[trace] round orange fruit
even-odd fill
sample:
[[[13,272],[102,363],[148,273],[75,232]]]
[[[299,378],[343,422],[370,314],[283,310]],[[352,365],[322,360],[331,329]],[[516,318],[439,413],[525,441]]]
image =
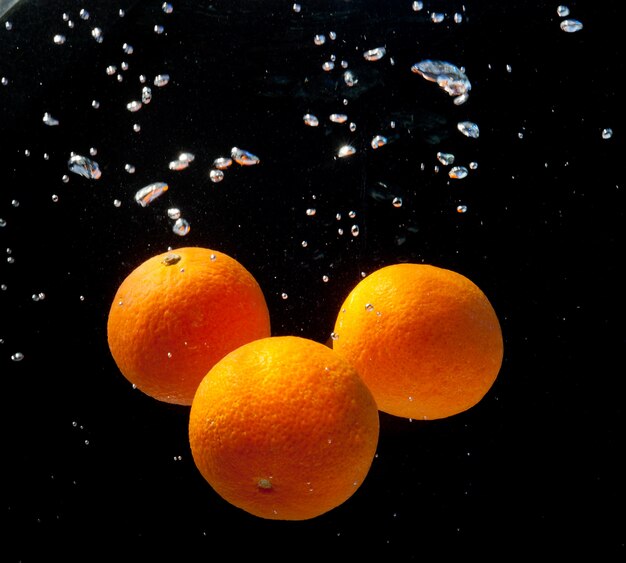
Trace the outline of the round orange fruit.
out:
[[[404,263],[381,268],[360,281],[347,296],[337,316],[333,334],[332,348],[353,364],[373,394],[381,411],[397,416],[414,419],[440,419],[462,412],[477,404],[492,386],[500,370],[503,358],[503,338],[500,324],[494,309],[485,294],[471,280],[459,273],[431,265]]]
[[[243,344],[270,335],[270,322],[268,308],[261,288],[250,272],[234,258],[214,250],[198,247],[185,247],[169,251],[149,258],[130,273],[119,287],[111,305],[107,326],[108,343],[112,355],[122,374],[141,391],[159,401],[190,406],[198,384],[215,363],[228,353]]]
[[[189,426],[190,447],[196,465],[202,475],[218,494],[230,503],[255,516],[278,520],[304,520],[316,517],[340,505],[355,493],[369,472],[377,447],[379,432],[379,414],[374,398],[355,370],[345,359],[323,344],[297,336],[277,336],[254,341],[231,352],[214,366],[200,384],[191,406]]]

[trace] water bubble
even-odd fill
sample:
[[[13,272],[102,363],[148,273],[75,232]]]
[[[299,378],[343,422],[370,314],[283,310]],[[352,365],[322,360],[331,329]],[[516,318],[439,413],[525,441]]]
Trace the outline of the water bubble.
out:
[[[457,212],[462,214],[466,212],[467,212],[467,206],[465,205],[458,205],[456,209]]]
[[[64,44],[66,40],[66,36],[62,34],[55,34],[53,37],[53,42],[58,45],[60,45]]]
[[[172,228],[173,232],[179,236],[183,236],[187,235],[190,231],[190,225],[186,219],[182,218],[178,218],[175,222]]]
[[[388,139],[385,136],[381,135],[377,135],[372,138],[371,143],[371,147],[374,149],[380,148],[388,143]]]
[[[148,104],[151,102],[152,98],[152,91],[150,87],[146,86],[145,85],[142,89],[142,91],[141,100],[143,104]]]
[[[412,7],[413,11],[421,11],[423,8],[423,2],[419,0],[414,0],[412,3]]]
[[[352,71],[348,70],[344,72],[343,76],[345,84],[349,87],[352,87],[358,83],[358,79],[357,78]],[[342,65],[343,67],[343,63],[346,61],[342,61]]]
[[[94,27],[91,32],[91,34],[94,39],[97,43],[102,43],[103,41],[103,33],[100,27]]]
[[[292,10],[296,13],[300,13],[301,11],[301,5],[298,3],[294,3],[292,6]]]
[[[449,170],[449,177],[453,179],[462,179],[468,176],[468,171],[466,167],[462,166],[456,166]]]
[[[369,312],[370,312],[374,310],[374,308],[373,304],[369,303],[368,302],[365,306],[365,310]]]
[[[126,104],[126,109],[130,112],[134,112],[132,113],[139,111],[142,107],[143,106],[142,102],[137,100],[134,100]]]
[[[219,157],[214,160],[213,165],[217,170],[225,170],[231,166],[233,162],[231,158],[225,157]]]
[[[125,168],[125,171],[130,174],[134,174],[136,170],[135,166],[131,164],[127,163],[124,168]]]
[[[157,75],[156,75],[153,82],[155,86],[160,87],[167,85],[170,79],[170,78],[169,74],[159,74]]]
[[[169,186],[164,182],[154,182],[144,187],[137,191],[134,197],[136,202],[143,207],[147,206],[156,199],[168,190]]]
[[[455,157],[453,154],[444,152],[437,152],[437,159],[444,165],[450,165],[454,163]]]
[[[45,125],[50,126],[55,126],[59,125],[59,121],[55,118],[49,113],[45,112],[43,117],[43,121]]]
[[[303,116],[303,118],[304,124],[311,127],[317,127],[319,124],[319,120],[315,115],[308,113]]]
[[[325,283],[327,283],[329,280],[329,276],[327,275],[323,275],[322,277],[322,281]]]
[[[559,17],[567,17],[570,13],[570,11],[568,7],[564,5],[559,5],[557,8],[557,13]]]
[[[398,208],[402,207],[403,201],[401,197],[394,197],[392,201],[392,205],[397,208]]]
[[[329,115],[329,120],[335,123],[343,123],[347,121],[348,117],[346,114],[334,113]]]
[[[170,219],[175,220],[180,219],[181,215],[180,209],[176,208],[170,208],[167,210],[167,214]]]
[[[578,32],[583,28],[583,24],[579,21],[574,19],[563,20],[560,24],[560,28],[565,32],[570,33]]]
[[[351,232],[352,236],[356,237],[359,235],[360,231],[359,226],[357,225],[353,225],[351,228]]]
[[[212,182],[215,183],[221,182],[224,178],[224,173],[222,170],[216,169],[211,169],[209,173],[209,177]]]
[[[258,164],[260,160],[257,156],[245,150],[235,147],[231,148],[231,157],[234,161],[243,166],[250,166]]]
[[[127,43],[124,43],[122,47],[123,50],[125,54],[133,54],[134,50],[133,46]]]
[[[350,156],[356,153],[356,149],[351,145],[343,145],[338,151],[337,155],[339,158],[343,158],[349,156]]]
[[[604,128],[602,131],[602,138],[606,140],[611,138],[613,134],[613,130],[610,128]]]
[[[282,293],[281,294],[281,298],[284,300],[288,299],[288,294],[284,292]]]
[[[163,33],[164,31],[164,26],[162,25],[156,24],[153,28],[154,33],[159,35]]]
[[[162,11],[167,14],[171,14],[173,11],[173,7],[171,3],[165,2],[162,5]]]
[[[91,104],[92,108],[97,109],[100,107],[100,102],[96,100],[92,100]]]
[[[327,72],[333,70],[335,66],[335,63],[331,61],[325,61],[322,65],[322,69]]]
[[[460,132],[466,136],[472,138],[479,138],[479,128],[477,124],[470,121],[462,121],[457,124],[457,127]]]
[[[13,362],[18,362],[23,360],[24,358],[24,354],[20,352],[15,352],[15,353],[11,355],[11,360],[15,361]]]
[[[432,82],[436,82],[440,88],[455,98],[455,104],[459,104],[465,102],[471,89],[471,84],[463,70],[448,62],[439,60],[433,60],[427,59],[415,64],[411,68],[412,72],[418,74],[427,80]]]
[[[80,10],[79,14],[80,18],[84,20],[88,20],[90,17],[90,13],[84,8]]]
[[[308,208],[306,211],[306,215],[309,216],[314,216],[316,213],[316,209],[314,208]]]
[[[314,39],[313,38],[315,45],[323,45],[326,41],[326,36],[322,34],[315,34]]]
[[[363,53],[363,57],[368,61],[377,61],[381,59],[385,56],[386,52],[385,47],[379,47],[372,49],[368,50]]]
[[[70,171],[89,179],[99,179],[101,176],[101,172],[98,163],[86,157],[79,155],[73,155],[68,162],[68,167]]]

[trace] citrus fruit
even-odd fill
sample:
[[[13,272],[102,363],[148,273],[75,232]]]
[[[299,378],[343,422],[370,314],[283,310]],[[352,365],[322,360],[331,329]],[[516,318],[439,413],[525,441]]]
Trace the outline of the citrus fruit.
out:
[[[110,308],[107,326],[108,342],[111,353],[122,374],[139,389],[155,399],[174,404],[190,405],[197,386],[212,366],[226,354],[244,343],[271,335],[268,308],[260,286],[250,272],[235,259],[221,252],[201,247],[184,247],[153,256],[141,264],[124,279],[117,291]]]
[[[373,397],[355,370],[345,359],[323,344],[297,336],[275,336],[248,343],[228,354],[213,367],[199,385],[191,407],[189,425],[190,446],[194,461],[201,474],[219,495],[230,503],[255,516],[278,520],[306,520],[322,514],[338,506],[351,497],[364,481],[375,455],[379,433],[379,414]]]
[[[414,419],[436,419],[448,417],[466,410],[478,403],[492,386],[499,372],[503,357],[503,338],[498,318],[489,300],[477,285],[460,273],[431,265],[404,263],[383,267],[359,281],[346,298],[337,316],[333,333],[333,348],[353,364],[373,394],[381,411],[397,416]]]

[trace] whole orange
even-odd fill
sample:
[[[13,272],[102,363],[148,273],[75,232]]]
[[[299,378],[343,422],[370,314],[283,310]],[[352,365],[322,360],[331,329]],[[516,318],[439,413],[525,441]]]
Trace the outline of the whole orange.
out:
[[[268,308],[261,288],[250,272],[234,258],[214,250],[198,247],[185,247],[169,251],[149,258],[130,273],[118,288],[110,309],[107,326],[108,342],[111,353],[122,374],[139,389],[155,399],[174,404],[190,405],[199,383],[213,365],[230,351],[247,342],[270,335],[270,324]]]
[[[363,278],[347,296],[337,316],[333,334],[332,348],[352,363],[372,392],[381,411],[401,417],[416,419],[440,419],[462,412],[477,404],[492,386],[499,372],[503,358],[503,337],[498,318],[489,300],[477,285],[460,273],[431,265],[403,263],[384,267]]]
[[[216,364],[201,382],[191,407],[189,426],[189,436],[192,455],[200,472],[213,489],[227,501],[249,513],[263,518],[281,520],[304,520],[318,516],[338,506],[351,497],[363,482],[374,458],[379,436],[379,416],[374,398],[352,366],[330,348],[318,342],[295,336],[277,336],[251,342],[230,353]]]

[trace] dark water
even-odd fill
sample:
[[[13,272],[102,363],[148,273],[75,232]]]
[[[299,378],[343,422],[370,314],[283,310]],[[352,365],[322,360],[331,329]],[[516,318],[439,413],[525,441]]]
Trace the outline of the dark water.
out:
[[[192,545],[210,555],[224,548],[287,561],[289,544],[330,557],[338,551],[382,554],[387,560],[412,561],[433,553],[509,553],[543,546],[565,554],[592,545],[613,553],[624,552],[624,529],[610,508],[623,502],[621,449],[623,416],[619,354],[625,342],[620,299],[619,259],[623,253],[624,183],[620,169],[624,130],[617,79],[625,69],[619,53],[618,2],[569,3],[571,15],[585,24],[578,33],[562,32],[556,3],[428,2],[416,13],[409,2],[304,1],[298,14],[289,2],[172,2],[173,13],[164,13],[161,2],[20,2],[1,18],[0,37],[0,111],[3,143],[0,158],[0,245],[6,254],[0,265],[0,362],[5,400],[2,512],[12,561],[42,561],[38,549],[69,558],[78,541],[151,547],[168,542],[184,560]],[[296,334],[325,342],[342,299],[363,273],[399,261],[425,262],[457,270],[474,280],[489,296],[502,322],[506,357],[496,385],[477,407],[447,420],[420,424],[382,415],[379,454],[365,483],[347,503],[320,518],[304,523],[263,522],[225,504],[198,475],[190,456],[186,433],[188,409],[157,403],[129,388],[107,352],[105,326],[108,308],[118,284],[133,267],[152,254],[180,245],[203,245],[232,254],[253,273],[267,294],[274,334]],[[458,106],[436,85],[409,71],[422,59],[440,59],[464,68],[472,85],[467,103]],[[229,167],[222,182],[212,184],[208,175],[215,157],[227,156],[234,145],[260,156],[257,167]],[[103,174],[91,181],[67,171],[71,152],[93,157]],[[132,200],[136,190],[156,180],[169,183],[168,192],[144,209]],[[454,153],[455,163],[470,168],[467,179],[452,180],[436,152]],[[173,233],[166,209],[177,206],[192,228],[184,238]],[[188,170],[172,171],[167,165],[183,150],[196,155]],[[125,107],[150,84],[153,100],[134,114]],[[478,140],[462,136],[455,125],[465,119],[481,126]],[[361,53],[384,45],[386,56],[368,63]],[[341,61],[358,77],[357,85],[346,86]],[[337,149],[347,143],[358,149],[352,157],[337,158]],[[151,84],[155,75],[169,73],[171,81],[161,89]],[[369,141],[379,133],[390,141],[375,151]],[[317,129],[302,124],[306,112],[319,116]],[[344,125],[328,121],[331,112],[349,115]],[[60,121],[57,127],[42,124],[46,111]],[[101,44],[91,36],[94,26],[102,29]],[[431,21],[431,12],[445,14],[441,24]],[[334,54],[335,70],[321,70]],[[324,45],[314,44],[315,34],[326,34]],[[63,33],[67,41],[57,46],[52,37]],[[602,139],[604,128],[613,128],[613,137]]]

